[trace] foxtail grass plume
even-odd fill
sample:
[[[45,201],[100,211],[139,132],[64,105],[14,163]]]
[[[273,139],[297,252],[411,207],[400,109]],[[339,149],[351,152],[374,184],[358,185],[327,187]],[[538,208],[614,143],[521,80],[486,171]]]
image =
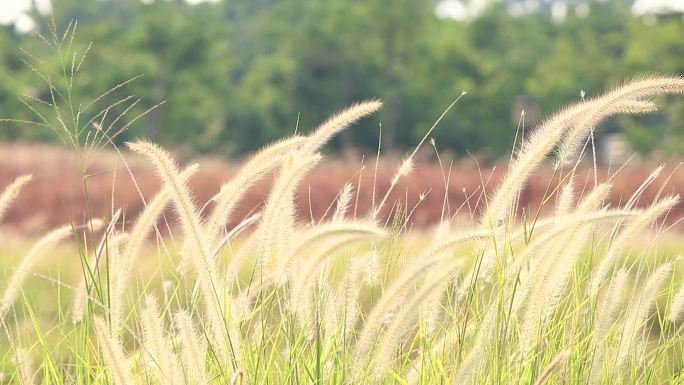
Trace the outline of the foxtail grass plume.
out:
[[[174,322],[180,342],[180,356],[184,372],[184,376],[187,384],[194,385],[201,385],[210,383],[205,369],[206,355],[206,343],[197,330],[190,315],[185,310],[180,310],[174,314]]]
[[[130,231],[130,234],[121,253],[119,262],[115,268],[116,273],[111,278],[110,288],[111,298],[110,302],[112,315],[116,319],[120,319],[122,315],[124,307],[124,296],[127,284],[130,280],[131,268],[150,233],[154,227],[158,218],[161,214],[172,198],[172,190],[168,187],[164,187],[145,207],[145,208],[137,217]],[[196,163],[187,167],[180,173],[179,178],[181,183],[185,183],[196,171],[198,167]]]
[[[260,179],[283,163],[291,153],[296,152],[308,139],[304,137],[296,136],[276,142],[262,149],[244,164],[235,176],[227,183],[222,186],[220,192],[213,198],[215,206],[206,224],[210,244],[215,245],[221,229],[230,219],[233,212],[238,206],[247,190]]]
[[[511,217],[512,205],[519,191],[525,184],[531,175],[551,151],[565,138],[569,135],[571,144],[580,142],[590,134],[592,129],[601,121],[611,115],[632,112],[620,107],[621,103],[638,101],[659,95],[684,92],[684,78],[676,77],[652,77],[635,80],[596,98],[587,100],[565,109],[543,123],[530,136],[522,147],[516,158],[510,166],[507,175],[497,188],[497,192],[488,200],[486,209],[481,218],[481,223],[497,227],[502,226],[505,219]]]
[[[135,384],[131,376],[131,367],[119,342],[111,334],[103,318],[99,316],[95,316],[93,320],[93,328],[98,342],[102,357],[114,384],[117,385],[131,385]]]
[[[144,360],[155,375],[159,383],[178,385],[185,383],[182,371],[164,330],[163,323],[159,309],[155,299],[148,295],[145,299],[145,308],[142,309],[140,317],[143,331],[143,342]]]
[[[676,322],[681,320],[684,313],[684,284],[682,284],[672,299],[670,306],[670,310],[668,316],[668,321],[672,322]]]
[[[165,185],[172,193],[175,208],[178,213],[183,230],[189,243],[189,255],[187,256],[195,270],[203,299],[207,318],[215,344],[216,350],[219,354],[224,365],[230,362],[234,363],[240,360],[240,339],[234,331],[234,323],[224,316],[222,295],[218,294],[222,290],[207,241],[206,233],[194,201],[187,186],[178,179],[179,172],[174,160],[170,157],[168,153],[156,145],[142,141],[128,144],[131,149],[146,156],[152,161]]]
[[[0,195],[0,220],[2,220],[5,215],[7,210],[12,203],[16,198],[18,196],[21,189],[24,185],[32,180],[32,175],[22,175],[14,180]]]
[[[618,257],[631,239],[641,231],[642,231],[653,222],[665,214],[680,201],[678,196],[670,196],[662,199],[654,204],[644,212],[633,220],[627,226],[613,242],[609,250],[604,255],[593,275],[590,282],[590,295],[596,295],[601,285],[610,271]]]
[[[303,156],[292,154],[289,160],[285,162],[280,174],[273,187],[271,193],[263,211],[262,223],[256,234],[261,238],[261,248],[258,252],[260,261],[259,265],[267,267],[271,263],[275,277],[282,277],[287,262],[286,260],[295,223],[295,211],[294,202],[295,190],[302,179],[321,159],[321,155]]]
[[[650,311],[662,286],[670,276],[673,268],[672,263],[665,263],[654,270],[648,277],[639,293],[633,297],[629,307],[629,310],[624,321],[624,326],[616,354],[615,369],[621,369],[628,364],[630,358],[630,354],[638,343],[641,332],[651,315]]]
[[[350,125],[363,118],[374,113],[382,107],[382,103],[378,100],[370,100],[355,104],[334,115],[316,128],[309,136],[307,142],[302,148],[302,154],[312,154],[316,152],[331,139],[340,132]]]
[[[592,358],[588,381],[589,385],[600,384],[604,366],[605,346],[607,336],[618,315],[620,308],[624,302],[628,273],[625,269],[621,269],[614,276],[597,311],[592,339],[592,345],[594,350]]]

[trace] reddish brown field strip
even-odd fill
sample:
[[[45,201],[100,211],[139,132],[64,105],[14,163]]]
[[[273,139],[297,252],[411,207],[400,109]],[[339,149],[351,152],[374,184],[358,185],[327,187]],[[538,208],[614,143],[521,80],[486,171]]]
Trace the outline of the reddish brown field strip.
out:
[[[85,217],[87,201],[94,216],[99,216],[111,210],[113,197],[114,207],[125,207],[125,217],[133,218],[144,205],[143,201],[124,164],[114,151],[99,152],[89,166],[87,179],[88,199],[85,194],[84,185],[74,151],[56,146],[37,144],[1,144],[0,149],[0,186],[5,186],[20,174],[32,173],[35,179],[24,187],[19,200],[13,205],[4,222],[21,231],[36,232],[68,222],[72,217],[77,223]],[[301,220],[320,219],[336,199],[336,195],[347,181],[353,184],[355,197],[360,175],[358,198],[353,200],[351,213],[361,216],[368,213],[372,205],[374,161],[367,161],[362,171],[360,160],[338,160],[327,160],[307,176],[298,191],[299,216]],[[390,198],[389,202],[398,202],[412,210],[412,223],[416,226],[427,226],[440,220],[445,192],[445,178],[438,162],[418,162],[412,174],[400,181]],[[474,160],[466,159],[454,165],[450,171],[448,190],[448,203],[451,214],[461,213],[467,219],[470,211],[479,212],[483,203],[482,190],[491,191],[501,178],[504,165],[478,168]],[[200,160],[200,168],[190,181],[192,190],[200,202],[207,202],[231,176],[235,167],[215,159]],[[655,165],[626,166],[616,174],[617,168],[600,167],[598,175],[601,182],[613,174],[613,188],[610,199],[611,204],[624,203],[638,185],[655,169]],[[545,197],[552,193],[560,175],[549,166],[538,171],[520,197],[519,207],[534,214]],[[684,194],[684,169],[676,168],[678,162],[672,160],[666,167],[659,178],[644,194],[641,201],[650,203],[659,192]],[[149,165],[138,157],[130,156],[127,160],[142,195],[147,199],[153,196],[160,186],[159,180]],[[238,220],[259,209],[268,192],[271,182],[268,178],[249,191],[234,218]],[[376,185],[376,198],[381,200],[400,161],[383,160],[378,169]],[[586,191],[594,187],[593,174],[589,164],[584,164],[576,174],[577,187]],[[679,218],[684,212],[684,205],[680,204],[668,218]],[[382,217],[386,219],[393,207],[388,204]],[[416,207],[421,193],[427,193],[424,200]]]

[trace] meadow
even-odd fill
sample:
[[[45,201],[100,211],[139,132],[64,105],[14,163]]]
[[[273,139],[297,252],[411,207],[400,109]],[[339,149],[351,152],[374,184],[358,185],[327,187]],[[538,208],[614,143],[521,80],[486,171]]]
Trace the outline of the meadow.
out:
[[[680,220],[671,216],[681,197],[667,193],[663,167],[655,167],[621,200],[608,202],[616,179],[599,175],[591,165],[593,129],[610,116],[654,112],[658,95],[684,93],[684,78],[656,76],[639,78],[565,108],[519,139],[500,178],[459,208],[448,208],[443,195],[438,222],[428,227],[414,226],[414,216],[428,193],[401,200],[401,184],[416,172],[415,158],[421,148],[438,145],[431,140],[432,128],[383,183],[378,183],[377,159],[364,162],[365,177],[372,182],[371,195],[360,200],[358,175],[340,186],[325,215],[311,216],[297,199],[301,185],[310,197],[319,193],[305,186],[305,176],[322,163],[324,145],[343,130],[383,107],[376,99],[345,108],[305,135],[298,134],[267,145],[248,159],[207,198],[199,200],[188,185],[199,167],[191,162],[181,166],[167,150],[143,139],[115,149],[124,163],[131,151],[154,169],[160,187],[155,196],[144,199],[141,189],[152,177],[137,177],[127,162],[117,178],[127,178],[141,197],[141,209],[135,214],[116,204],[116,191],[89,188],[88,162],[96,157],[108,133],[97,125],[83,143],[59,118],[66,138],[73,141],[85,201],[83,213],[28,242],[5,234],[0,285],[2,383],[37,384],[445,384],[655,384],[682,383],[684,298],[677,245],[666,231]],[[528,183],[548,160],[557,182],[549,183],[538,208],[525,210],[520,203]],[[7,184],[0,198],[0,217],[22,201],[32,182],[28,173]],[[272,179],[263,202],[244,211],[246,193],[262,180]],[[436,193],[451,183],[445,176],[434,188]],[[94,209],[90,202],[105,201],[112,204]],[[362,200],[367,209],[356,210]]]

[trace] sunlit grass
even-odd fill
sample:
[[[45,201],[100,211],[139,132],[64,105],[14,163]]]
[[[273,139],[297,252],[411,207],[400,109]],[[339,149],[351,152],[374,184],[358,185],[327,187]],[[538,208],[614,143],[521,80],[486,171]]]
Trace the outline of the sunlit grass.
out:
[[[682,382],[682,326],[684,295],[679,295],[681,268],[679,235],[666,235],[666,218],[680,198],[658,193],[653,201],[635,205],[663,169],[658,167],[624,203],[615,207],[606,204],[612,180],[594,180],[594,187],[577,195],[574,174],[599,123],[612,115],[651,112],[656,106],[650,99],[661,94],[684,93],[684,79],[677,77],[641,77],[597,97],[585,99],[549,118],[524,139],[492,193],[479,195],[471,210],[442,215],[436,228],[414,229],[411,208],[387,199],[399,180],[413,172],[414,157],[444,116],[466,92],[453,101],[411,153],[399,164],[387,191],[374,191],[369,214],[352,215],[354,186],[344,187],[325,219],[307,221],[295,203],[296,188],[324,156],[318,152],[334,135],[383,106],[375,100],[358,103],[334,115],[306,136],[295,136],[262,148],[209,202],[198,202],[187,185],[194,166],[181,168],[170,153],[154,143],[141,140],[126,145],[153,165],[163,186],[156,197],[146,200],[144,211],[131,218],[123,208],[113,207],[99,219],[89,208],[88,153],[79,162],[88,215],[83,221],[66,224],[71,244],[53,246],[66,228],[35,240],[8,242],[2,252],[12,256],[2,262],[4,290],[0,338],[4,381],[16,383],[141,384],[392,384],[546,384],[591,383],[657,384]],[[66,75],[67,85],[64,94],[51,82],[52,100],[44,103],[57,117],[57,129],[77,151],[98,149],[111,138],[96,121],[92,132],[79,121],[81,109],[69,98],[72,77]],[[532,174],[554,152],[560,185],[548,189],[539,213],[519,215],[518,200]],[[260,179],[274,177],[271,193],[255,215],[228,227],[246,191]],[[22,198],[18,187],[0,196],[0,208]],[[53,29],[53,46],[59,52],[65,48]],[[173,217],[160,220],[168,206],[174,209]]]

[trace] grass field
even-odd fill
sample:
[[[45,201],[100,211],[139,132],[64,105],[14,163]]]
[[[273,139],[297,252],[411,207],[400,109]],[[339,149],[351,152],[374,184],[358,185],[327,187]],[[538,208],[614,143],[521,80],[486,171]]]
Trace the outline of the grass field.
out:
[[[88,184],[101,173],[88,169],[89,146],[75,148],[84,202],[81,211],[56,228],[29,240],[3,232],[0,356],[3,382],[29,384],[394,384],[645,384],[680,383],[684,380],[683,337],[684,302],[680,237],[674,230],[680,198],[666,187],[668,171],[660,166],[639,178],[628,193],[622,185],[618,201],[608,199],[620,181],[578,168],[583,158],[592,158],[588,148],[594,128],[611,115],[652,112],[656,107],[651,99],[661,94],[684,93],[684,79],[676,77],[642,78],[571,106],[548,119],[524,139],[496,181],[479,178],[480,193],[466,199],[461,208],[447,206],[449,176],[434,179],[439,215],[432,226],[417,227],[418,207],[428,199],[424,189],[410,190],[414,197],[404,200],[418,171],[414,158],[432,132],[390,173],[377,174],[374,160],[364,168],[372,187],[364,197],[357,177],[339,185],[333,194],[305,187],[305,199],[329,208],[328,215],[314,215],[296,200],[307,176],[322,162],[322,147],[344,128],[381,108],[380,101],[361,102],[338,113],[305,136],[294,136],[266,146],[201,200],[188,185],[198,165],[179,165],[165,149],[143,140],[126,144],[138,157],[119,172],[131,180],[143,204],[136,212],[117,201],[118,191]],[[526,188],[552,153],[555,179],[546,184],[537,208],[524,202]],[[9,183],[0,197],[0,217],[21,203],[33,180],[25,175]],[[251,205],[249,215],[240,214],[247,192],[265,179],[272,179],[262,204]],[[141,161],[151,166],[156,176],[134,174]],[[151,186],[158,186],[156,195],[141,194]]]

